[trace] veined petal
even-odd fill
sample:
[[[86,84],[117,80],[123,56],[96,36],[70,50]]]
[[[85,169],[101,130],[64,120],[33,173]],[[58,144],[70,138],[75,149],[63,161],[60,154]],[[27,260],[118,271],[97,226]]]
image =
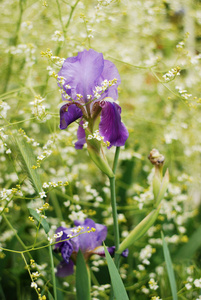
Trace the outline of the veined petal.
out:
[[[83,222],[76,221],[74,222],[76,226],[80,226],[79,225],[84,227],[84,231],[85,230],[93,228],[97,229],[96,230],[95,232],[86,233],[79,235],[79,244],[80,250],[84,253],[89,252],[95,248],[102,245],[102,243],[105,239],[107,234],[107,227],[101,224],[98,224],[94,222],[94,221],[90,219],[87,219]]]
[[[99,125],[99,129],[100,133],[104,138],[104,142],[110,141],[110,145],[108,148],[112,146],[123,146],[125,143],[129,135],[127,130],[125,126],[121,121],[121,107],[115,103],[113,102],[105,101],[101,101],[99,106],[102,106],[101,116],[101,120]]]
[[[77,98],[76,94],[80,94],[84,97],[84,101],[87,102],[87,95],[92,95],[97,82],[103,70],[104,62],[102,53],[97,52],[92,49],[88,50],[84,50],[83,52],[79,52],[77,56],[66,59],[58,75],[65,77],[65,83],[63,87],[66,92],[70,95],[72,99],[76,100]],[[68,85],[70,85],[71,89],[64,88]]]
[[[110,87],[102,94],[100,99],[104,99],[106,97],[110,97],[114,99],[115,100],[117,100],[118,96],[118,92],[117,88],[121,81],[119,73],[116,67],[111,61],[105,60],[104,61],[104,67],[103,71],[99,80],[99,86],[106,78],[109,82],[109,80],[117,79],[117,83],[114,85]]]
[[[69,263],[69,260],[71,255],[73,251],[73,246],[70,241],[65,241],[61,247],[61,253],[63,258],[66,263]]]
[[[66,104],[61,107],[60,112],[60,129],[66,129],[68,125],[75,121],[83,115],[82,111],[78,106],[77,108],[76,104],[73,104],[69,103],[71,104]]]
[[[72,260],[70,258],[69,263],[66,263],[64,260],[60,262],[58,266],[57,265],[57,269],[56,276],[61,277],[65,277],[70,275],[73,274],[74,270],[73,271],[74,267],[74,264]]]
[[[82,121],[81,121],[78,128],[77,132],[77,136],[78,140],[75,144],[75,149],[79,150],[80,148],[81,150],[86,142],[86,140],[85,129],[84,131],[83,126],[84,122]]]

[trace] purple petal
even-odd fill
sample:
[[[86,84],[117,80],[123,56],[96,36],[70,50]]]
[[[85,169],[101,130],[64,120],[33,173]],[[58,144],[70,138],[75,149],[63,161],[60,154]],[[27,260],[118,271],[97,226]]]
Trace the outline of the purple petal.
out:
[[[65,277],[73,274],[74,270],[73,271],[74,264],[72,260],[70,259],[68,264],[64,261],[65,260],[61,261],[57,267],[57,269],[56,276],[61,277]]]
[[[80,148],[81,150],[86,142],[86,140],[85,129],[84,131],[82,124],[83,126],[83,123],[85,122],[81,121],[79,127],[78,126],[77,136],[78,140],[75,144],[75,149],[79,150]]]
[[[121,121],[121,110],[120,106],[113,102],[105,101],[101,101],[100,104],[102,107],[101,116],[101,120],[99,125],[99,129],[100,133],[104,138],[104,142],[110,141],[110,145],[108,148],[112,146],[123,146],[125,143],[129,135],[127,130],[125,126]]]
[[[62,106],[60,110],[60,129],[66,129],[68,125],[75,121],[82,116],[82,112],[80,108],[79,108],[74,104],[66,104]]]
[[[126,257],[128,257],[129,251],[130,250],[126,249],[121,253],[121,256]]]
[[[79,235],[79,247],[80,249],[83,253],[92,251],[94,249],[99,246],[101,246],[107,235],[107,227],[103,225],[95,223],[94,221],[90,219],[86,219],[84,222],[74,221],[75,225],[78,226],[80,225],[84,227],[84,231],[88,229],[95,228],[96,230],[95,232],[85,233]]]
[[[110,97],[114,99],[115,100],[117,100],[118,96],[118,92],[117,88],[121,81],[119,73],[116,67],[111,61],[105,60],[104,61],[104,68],[98,83],[100,85],[106,78],[109,82],[109,80],[117,79],[117,83],[114,85],[110,87],[103,93],[99,99],[103,99],[106,97]]]
[[[93,95],[93,91],[100,76],[103,70],[104,62],[102,53],[97,52],[92,49],[88,50],[90,51],[84,50],[83,52],[79,52],[77,56],[69,58],[65,60],[61,70],[57,75],[62,76],[65,78],[64,90],[67,84],[71,86],[71,89],[65,91],[72,97],[75,101],[77,98],[76,94],[81,94],[84,98],[85,102],[87,102],[87,95]]]
[[[98,254],[100,256],[105,257],[105,253],[104,248],[105,247],[101,246],[96,248],[91,252],[94,254]],[[112,247],[107,247],[107,249],[111,256],[113,257],[115,253],[115,246],[110,246]],[[126,249],[121,253],[121,256],[126,257],[128,256],[129,251],[130,250]]]
[[[66,232],[66,228],[64,227],[60,227],[58,228],[57,228],[55,232],[56,234],[62,231],[63,231],[63,235],[59,238],[55,239],[57,240],[55,241],[59,243],[55,244],[54,248],[55,250],[61,247],[61,246],[64,242],[62,241],[65,240],[68,238],[68,234]]]
[[[73,251],[73,247],[70,241],[65,241],[61,247],[61,253],[63,258],[66,263],[69,263],[69,260],[71,255]]]

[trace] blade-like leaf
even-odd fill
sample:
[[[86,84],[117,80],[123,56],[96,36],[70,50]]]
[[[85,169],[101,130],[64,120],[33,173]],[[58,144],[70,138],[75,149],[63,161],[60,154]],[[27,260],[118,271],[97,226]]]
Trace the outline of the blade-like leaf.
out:
[[[48,233],[50,229],[49,225],[45,219],[41,218],[41,216],[34,210],[30,208],[29,211],[32,216],[39,222],[40,222],[40,223],[44,229],[47,235],[47,233]]]
[[[157,218],[158,215],[160,210],[160,205],[158,208],[154,210],[150,213],[135,227],[123,241],[120,245],[118,250],[117,253],[121,254],[123,251],[131,245],[137,240],[142,237],[153,224]]]
[[[116,300],[129,300],[128,296],[121,278],[117,269],[107,249],[104,244],[104,246],[105,254],[108,266],[109,271],[112,284],[113,291],[115,296]]]
[[[76,261],[76,299],[79,300],[89,300],[91,299],[90,292],[90,276],[88,271],[87,270],[86,263],[83,256],[82,252],[79,250]]]
[[[18,140],[20,139],[16,137],[14,139],[16,147],[14,150],[17,151],[18,156],[17,157],[17,158],[21,164],[22,169],[25,171],[29,179],[35,190],[38,194],[42,191],[42,185],[39,174],[38,174],[37,170],[33,170],[32,166],[36,164],[35,156],[32,149],[28,143],[25,143],[22,139]]]
[[[163,245],[163,250],[166,264],[168,276],[170,284],[173,300],[178,300],[177,293],[177,288],[176,283],[175,276],[174,272],[170,255],[168,247],[164,237],[163,232],[161,232],[162,239]]]
[[[201,238],[200,240],[201,234],[201,226],[199,226],[195,232],[189,237],[189,239],[188,243],[185,244],[179,249],[174,257],[175,261],[178,260],[183,259],[183,260],[187,259],[191,259],[195,253],[201,246]]]

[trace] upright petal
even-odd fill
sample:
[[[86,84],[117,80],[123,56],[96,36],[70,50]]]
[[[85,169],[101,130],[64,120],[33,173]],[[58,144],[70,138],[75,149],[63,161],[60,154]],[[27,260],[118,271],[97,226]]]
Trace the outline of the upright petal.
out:
[[[74,222],[76,226],[79,226],[80,225],[84,227],[84,230],[87,230],[87,228],[94,228],[97,230],[94,232],[86,233],[79,235],[79,239],[80,249],[83,253],[89,252],[97,247],[102,245],[102,243],[105,239],[107,234],[107,227],[101,224],[98,224],[94,222],[94,221],[90,219],[87,219],[83,222],[77,222],[79,221]]]
[[[77,132],[77,136],[78,140],[75,144],[75,149],[79,150],[80,148],[81,150],[86,142],[86,140],[85,129],[84,131],[82,124],[83,126],[83,123],[85,122],[81,121],[78,128]]]
[[[104,99],[106,97],[110,97],[114,99],[115,100],[117,100],[118,96],[118,89],[117,91],[118,86],[121,82],[120,76],[118,71],[116,67],[111,61],[105,60],[104,61],[104,66],[103,71],[99,80],[99,86],[106,78],[109,82],[109,80],[117,79],[117,83],[114,85],[110,87],[102,94],[100,99]]]
[[[77,107],[76,104],[66,104],[62,106],[60,110],[60,129],[66,129],[68,125],[75,121],[83,115],[83,114],[80,108]]]
[[[129,135],[127,130],[125,126],[121,121],[121,110],[120,106],[113,102],[105,101],[101,101],[100,104],[102,107],[101,116],[101,120],[99,125],[99,129],[100,133],[104,138],[105,142],[109,141],[110,143],[109,149],[112,146],[123,146],[125,143]]]
[[[88,102],[87,95],[93,95],[93,91],[98,80],[103,70],[104,62],[102,53],[97,52],[92,49],[88,50],[84,50],[83,52],[79,52],[77,56],[66,59],[58,75],[65,77],[65,83],[63,87],[66,92],[72,97],[75,101],[77,98],[76,94],[81,94],[84,98],[84,102]],[[71,89],[65,87],[70,84]]]
[[[74,268],[74,264],[72,260],[70,258],[68,265],[64,260],[62,261],[61,261],[57,267],[57,269],[56,276],[61,277],[65,277],[73,274],[74,270],[73,270]]]

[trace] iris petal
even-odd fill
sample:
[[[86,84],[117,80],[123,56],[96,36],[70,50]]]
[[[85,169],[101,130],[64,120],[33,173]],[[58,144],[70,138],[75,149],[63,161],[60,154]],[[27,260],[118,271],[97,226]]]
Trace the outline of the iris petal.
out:
[[[75,101],[77,98],[76,94],[80,94],[84,97],[84,101],[87,102],[87,95],[92,95],[94,89],[101,74],[103,70],[104,65],[104,61],[102,53],[97,52],[92,49],[87,50],[82,51],[84,52],[79,52],[77,56],[66,59],[58,75],[63,76],[65,80],[64,89]],[[71,89],[69,90],[65,89],[65,85],[70,85]]]
[[[63,258],[66,263],[69,263],[69,260],[71,255],[73,251],[73,247],[70,241],[65,241],[61,247],[61,253]]]
[[[60,110],[60,129],[66,129],[68,125],[75,121],[83,115],[81,109],[74,104],[66,104],[62,106]]]
[[[107,227],[101,224],[98,224],[94,222],[94,221],[90,219],[87,219],[83,222],[76,221],[74,222],[76,226],[80,226],[79,225],[84,227],[84,231],[85,230],[93,228],[97,229],[96,230],[95,232],[86,233],[79,235],[79,246],[82,252],[84,253],[92,250],[99,246],[101,246],[103,241],[105,240],[107,233]]]
[[[65,277],[70,275],[73,274],[74,270],[73,271],[74,264],[72,260],[70,258],[69,263],[66,263],[64,260],[60,262],[58,266],[57,265],[57,270],[56,275],[59,277]]]
[[[125,143],[129,135],[127,130],[125,126],[121,121],[121,107],[115,103],[113,102],[105,101],[101,101],[100,104],[102,107],[101,116],[101,120],[99,125],[99,129],[100,133],[104,138],[104,142],[110,141],[110,145],[108,148],[112,146],[123,146]]]
[[[81,121],[79,127],[78,126],[77,136],[78,140],[75,144],[75,149],[79,150],[80,148],[81,150],[86,142],[86,140],[85,129],[84,131],[82,124],[83,126],[83,123],[85,122]]]

